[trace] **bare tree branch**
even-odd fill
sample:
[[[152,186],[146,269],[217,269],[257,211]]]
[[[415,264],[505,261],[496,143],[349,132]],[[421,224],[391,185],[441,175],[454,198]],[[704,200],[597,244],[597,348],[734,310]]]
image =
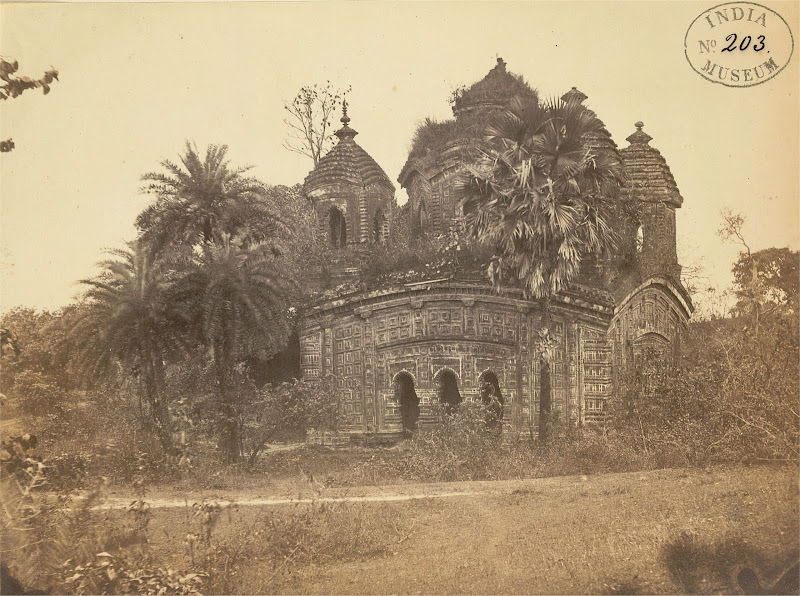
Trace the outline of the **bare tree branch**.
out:
[[[317,84],[302,87],[294,99],[283,106],[287,114],[284,121],[288,128],[288,134],[283,143],[285,149],[310,157],[316,166],[322,156],[333,146],[333,115],[341,105],[351,88],[342,89],[336,88],[328,81],[324,87]]]

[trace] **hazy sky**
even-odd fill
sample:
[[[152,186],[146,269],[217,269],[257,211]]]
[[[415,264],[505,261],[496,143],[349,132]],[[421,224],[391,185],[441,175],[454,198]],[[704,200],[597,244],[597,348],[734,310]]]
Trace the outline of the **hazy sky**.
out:
[[[349,114],[359,142],[395,181],[406,158],[415,126],[427,116],[449,118],[448,98],[453,88],[482,79],[500,56],[544,96],[559,95],[577,85],[622,148],[638,119],[668,162],[685,201],[678,218],[679,252],[684,263],[703,262],[714,285],[726,286],[737,248],[723,244],[716,235],[724,205],[747,216],[746,234],[754,248],[798,245],[800,183],[798,47],[788,68],[766,84],[740,89],[709,83],[692,70],[684,55],[684,35],[695,17],[718,2],[588,3],[323,3],[163,4],[0,4],[0,54],[18,59],[21,73],[37,77],[52,64],[62,75],[47,97],[35,90],[0,105],[0,136],[14,138],[16,149],[0,157],[2,310],[21,304],[52,309],[68,303],[78,291],[75,281],[91,274],[104,249],[135,237],[134,218],[151,199],[139,193],[141,174],[156,170],[159,159],[176,159],[186,140],[228,144],[233,163],[254,165],[253,173],[270,184],[301,183],[312,161],[284,149],[283,105],[301,86],[325,81],[352,86]],[[797,45],[800,3],[763,2],[789,22]]]

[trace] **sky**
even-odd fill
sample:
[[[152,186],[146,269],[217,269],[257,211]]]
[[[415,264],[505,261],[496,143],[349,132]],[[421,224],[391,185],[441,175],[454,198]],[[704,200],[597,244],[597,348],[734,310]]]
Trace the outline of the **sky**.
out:
[[[0,54],[19,60],[20,72],[36,78],[52,66],[61,74],[47,97],[35,90],[0,105],[0,138],[13,138],[17,148],[0,156],[0,310],[21,306],[54,309],[70,303],[80,291],[77,280],[92,275],[105,250],[135,237],[134,219],[153,199],[140,192],[142,174],[158,170],[161,159],[176,160],[188,139],[202,149],[209,143],[227,143],[232,164],[253,166],[252,173],[269,184],[300,184],[313,165],[310,159],[282,148],[287,133],[283,107],[303,85],[326,82],[353,87],[348,99],[352,127],[361,133],[356,139],[395,181],[405,161],[415,128],[425,117],[450,118],[448,98],[455,88],[482,79],[500,57],[543,96],[559,96],[576,85],[621,148],[639,119],[670,167],[685,201],[677,219],[679,252],[683,265],[702,265],[707,275],[700,284],[725,289],[739,249],[716,236],[724,207],[746,215],[745,236],[753,249],[800,245],[800,110],[797,47],[786,69],[762,85],[736,89],[707,81],[692,69],[684,53],[684,38],[692,21],[716,2],[655,2],[495,2],[331,2],[134,4],[0,4]],[[762,2],[788,22],[796,45],[800,35],[800,2]]]

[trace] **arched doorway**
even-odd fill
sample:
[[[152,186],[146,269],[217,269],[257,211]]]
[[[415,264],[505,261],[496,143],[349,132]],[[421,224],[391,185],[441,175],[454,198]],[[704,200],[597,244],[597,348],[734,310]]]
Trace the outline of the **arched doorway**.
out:
[[[419,404],[419,400],[414,387],[414,380],[411,374],[406,371],[401,371],[395,375],[393,380],[395,401],[399,404],[402,423],[402,431],[404,437],[409,437],[417,428],[418,420],[420,411]]]
[[[486,408],[486,428],[490,430],[499,430],[502,426],[504,399],[499,384],[499,380],[497,374],[490,370],[486,370],[479,377],[480,396],[482,405]]]
[[[345,217],[341,211],[335,207],[331,207],[329,217],[330,236],[331,244],[337,248],[344,248],[347,243],[347,229]]]
[[[447,415],[453,415],[462,401],[462,397],[458,387],[458,378],[453,370],[445,368],[438,371],[434,377],[437,383],[438,390],[437,391],[439,403],[443,405]]]

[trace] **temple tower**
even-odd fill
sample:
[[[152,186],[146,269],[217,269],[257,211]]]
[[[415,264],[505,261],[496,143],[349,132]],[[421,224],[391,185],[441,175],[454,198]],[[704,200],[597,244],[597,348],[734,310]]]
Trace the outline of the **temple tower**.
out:
[[[319,229],[323,237],[327,237],[332,246],[343,249],[351,246],[385,241],[389,232],[390,210],[394,200],[395,187],[383,170],[368,153],[353,140],[358,132],[349,126],[346,101],[343,106],[342,127],[335,133],[339,141],[318,163],[305,179],[302,191],[313,204],[317,214]]]
[[[630,145],[620,151],[627,172],[626,198],[636,202],[638,209],[638,223],[633,232],[636,236],[635,244],[641,277],[645,279],[657,275],[667,277],[679,284],[681,268],[678,262],[676,246],[676,209],[681,207],[683,200],[669,167],[660,152],[648,144],[653,138],[643,131],[643,122],[636,122],[636,131],[626,138]]]

